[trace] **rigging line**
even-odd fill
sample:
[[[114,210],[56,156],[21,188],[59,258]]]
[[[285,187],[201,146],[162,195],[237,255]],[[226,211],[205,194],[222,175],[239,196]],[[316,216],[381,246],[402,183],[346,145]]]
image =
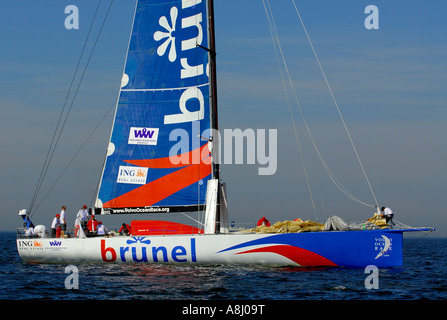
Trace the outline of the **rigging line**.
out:
[[[348,136],[358,161],[371,192],[377,207],[379,207],[378,202],[367,174],[356,148],[350,133],[342,115],[341,111],[333,93],[332,89],[329,83],[327,78],[311,40],[303,21],[296,4],[295,0],[291,0],[294,6],[302,26],[315,57],[324,79],[329,90],[331,96],[338,112],[345,130]]]
[[[104,26],[112,5],[113,4],[113,0],[111,0],[107,11],[97,36],[95,40],[94,44],[87,61],[80,79],[74,94],[69,108],[66,115],[63,123],[59,132],[59,134],[50,157],[50,159],[52,159],[58,143],[62,134],[63,128],[64,128],[68,118],[81,85],[88,67],[94,52],[100,36],[102,32]],[[49,162],[45,170],[44,175],[45,176],[49,166]],[[43,179],[42,180],[39,189],[40,189]]]
[[[416,239],[410,243],[408,244],[403,247],[402,252],[405,252],[417,242],[419,241],[424,237],[428,235],[432,232],[434,231],[432,230],[428,230],[430,231],[427,231],[420,237]]]
[[[95,128],[90,135],[88,139],[90,139],[90,137],[93,133],[99,126],[109,113],[112,109],[113,110],[116,104],[116,102],[114,102],[109,108],[103,116]],[[96,196],[99,190],[99,186],[101,177],[101,175],[100,175],[96,184],[95,192],[93,193],[93,197],[90,203],[90,207],[93,208],[95,202]]]
[[[63,107],[60,114],[50,145],[39,177],[38,182],[31,201],[29,208],[30,212],[33,210],[34,204],[36,200],[45,176],[53,155],[54,151],[51,154],[51,150],[56,148],[57,142],[54,144],[55,139],[60,126],[61,120],[65,110],[77,73],[89,38],[102,0],[99,0],[93,19],[88,32],[79,58],[68,90]]]
[[[95,203],[96,196],[99,190],[99,185],[101,177],[101,173],[96,184],[95,192],[93,193],[93,197],[90,203],[90,207],[94,208],[94,201]],[[109,113],[112,109],[113,111],[116,105],[116,102],[114,102],[109,108],[103,116],[97,126],[95,127],[94,131],[96,130]],[[93,135],[93,132],[92,133]]]
[[[108,115],[115,105],[114,102],[108,109],[95,127],[90,133],[75,154],[55,181],[50,189],[36,206],[36,211],[51,192],[56,185],[68,169],[91,138],[95,132],[99,127],[106,117]],[[30,216],[33,217],[34,213]]]
[[[113,124],[109,134],[109,144],[106,149],[106,153],[103,161],[101,173],[100,173],[98,185],[96,189],[96,199],[99,200],[99,194],[102,183],[102,180],[107,162],[108,155],[108,149],[110,145],[111,140],[114,127]],[[131,41],[132,36],[132,32],[135,22],[136,13],[138,8],[138,4],[139,4],[138,0],[135,0],[133,19],[131,24],[130,29],[127,48],[129,48]],[[115,110],[112,123],[114,124],[117,115],[119,102],[120,100],[122,85],[120,80],[119,92],[116,99],[115,106]],[[126,62],[125,62],[122,70],[122,74],[125,75]],[[128,50],[126,50],[125,61],[127,61],[128,54]],[[148,101],[148,99],[144,99],[144,101]],[[96,205],[96,200],[95,203]]]
[[[307,171],[303,155],[300,141],[295,121],[293,114],[285,80],[278,53],[278,50],[282,51],[279,37],[275,22],[272,11],[270,5],[269,0],[267,0],[268,4],[268,10],[264,0],[263,1],[264,7],[267,18],[272,39],[276,58],[278,64],[285,93],[291,118],[295,136],[297,143],[301,161],[303,166],[305,177],[313,208],[316,220],[318,220],[315,203]]]
[[[198,222],[201,220],[200,213],[204,210],[200,210],[200,202],[201,188],[200,179],[201,181],[203,186],[203,178],[202,181],[200,178],[200,170],[201,166],[199,165],[197,169],[197,176],[196,174],[197,182],[197,215],[198,219],[196,220],[191,217],[188,216],[191,219],[195,221],[198,225],[199,226],[201,222]],[[199,149],[200,147],[201,140],[200,117],[198,113],[196,121],[198,121],[199,125],[198,135],[197,140],[198,138]],[[198,74],[196,77],[196,88],[197,88],[203,85],[200,84],[200,77]],[[199,51],[195,49],[195,58],[198,59],[199,55]],[[200,153],[199,158],[199,162],[201,165],[202,160],[202,156]],[[200,47],[200,43],[199,45],[198,40],[196,37],[196,47]],[[197,16],[195,23],[199,23],[198,18]],[[210,81],[208,81],[206,85],[210,86]],[[211,111],[210,113],[210,124],[211,122]],[[195,138],[193,134],[191,140]],[[194,146],[194,144],[192,141],[192,146]],[[190,148],[194,150],[194,147]],[[185,213],[183,213],[183,214],[187,216]],[[210,106],[211,108],[211,103]]]
[[[204,223],[200,221],[195,219],[187,214],[183,212],[180,212],[181,214],[197,223],[198,225],[203,227],[204,226],[206,225]]]
[[[289,83],[291,87],[292,91],[303,121],[306,129],[316,152],[323,166],[331,180],[337,188],[350,198],[355,201],[366,206],[371,207],[375,207],[374,205],[370,205],[360,200],[354,196],[338,181],[333,173],[325,161],[318,148],[309,126],[304,115],[301,105],[297,96],[295,88],[292,80],[290,74],[286,60],[283,52],[281,46],[279,46],[280,51],[283,62],[284,67],[288,77]]]

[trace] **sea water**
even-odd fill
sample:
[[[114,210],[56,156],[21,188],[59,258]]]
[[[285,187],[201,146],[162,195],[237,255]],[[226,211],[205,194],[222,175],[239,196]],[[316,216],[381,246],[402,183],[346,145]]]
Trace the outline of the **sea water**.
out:
[[[31,299],[72,300],[187,300],[195,301],[226,300],[246,300],[256,302],[270,300],[417,300],[421,299],[442,300],[447,299],[447,239],[435,238],[430,235],[421,239],[411,238],[404,238],[404,267],[380,269],[377,276],[378,284],[377,288],[368,289],[364,282],[370,274],[363,269],[329,268],[277,268],[257,266],[211,265],[109,264],[79,264],[67,269],[68,265],[42,265],[23,263],[17,252],[14,232],[1,232],[0,237],[0,300],[27,300]],[[76,287],[73,282],[66,282],[75,275],[77,279]]]

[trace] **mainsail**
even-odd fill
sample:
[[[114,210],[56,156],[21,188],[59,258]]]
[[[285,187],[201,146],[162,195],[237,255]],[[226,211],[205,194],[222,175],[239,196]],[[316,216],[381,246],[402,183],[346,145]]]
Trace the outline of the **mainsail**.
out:
[[[140,0],[137,4],[113,126],[95,207],[103,213],[141,213],[179,211],[196,211],[205,204],[207,181],[212,178],[212,164],[209,145],[212,130],[212,118],[210,110],[210,94],[209,65],[207,3],[203,0]]]

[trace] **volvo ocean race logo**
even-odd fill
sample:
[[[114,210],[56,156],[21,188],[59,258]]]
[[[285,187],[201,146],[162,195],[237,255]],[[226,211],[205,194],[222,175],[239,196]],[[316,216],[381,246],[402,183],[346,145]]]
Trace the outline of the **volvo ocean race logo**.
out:
[[[145,145],[157,145],[158,136],[159,130],[158,128],[151,128],[135,127],[131,127],[130,130],[129,135],[128,144]]]
[[[137,184],[141,184],[142,185],[146,184],[148,169],[148,168],[139,167],[121,166],[120,165],[118,172],[117,183]]]
[[[382,238],[375,238],[375,251],[378,252],[377,256],[374,258],[377,259],[383,256],[389,256],[387,253],[392,250],[392,239],[389,238],[383,235],[382,234]]]

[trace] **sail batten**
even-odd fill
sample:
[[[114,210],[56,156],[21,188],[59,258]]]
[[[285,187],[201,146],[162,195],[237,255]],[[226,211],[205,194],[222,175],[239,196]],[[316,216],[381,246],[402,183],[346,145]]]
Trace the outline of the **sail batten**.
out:
[[[198,88],[206,86],[209,86],[209,83],[206,83],[201,85],[195,86],[186,87],[174,88],[156,88],[150,89],[152,88],[142,89],[121,89],[122,92],[146,92],[153,91],[151,92],[162,91],[168,91],[181,90],[185,90],[193,88]]]
[[[208,145],[209,141],[200,138],[203,132],[211,130],[210,101],[209,52],[202,47],[208,47],[207,3],[201,0],[138,0],[116,110],[115,118],[106,159],[100,184],[96,206],[106,213],[145,213],[153,206],[155,212],[161,208],[166,212],[170,211],[202,209],[205,203],[207,181],[212,177],[212,167]]]

